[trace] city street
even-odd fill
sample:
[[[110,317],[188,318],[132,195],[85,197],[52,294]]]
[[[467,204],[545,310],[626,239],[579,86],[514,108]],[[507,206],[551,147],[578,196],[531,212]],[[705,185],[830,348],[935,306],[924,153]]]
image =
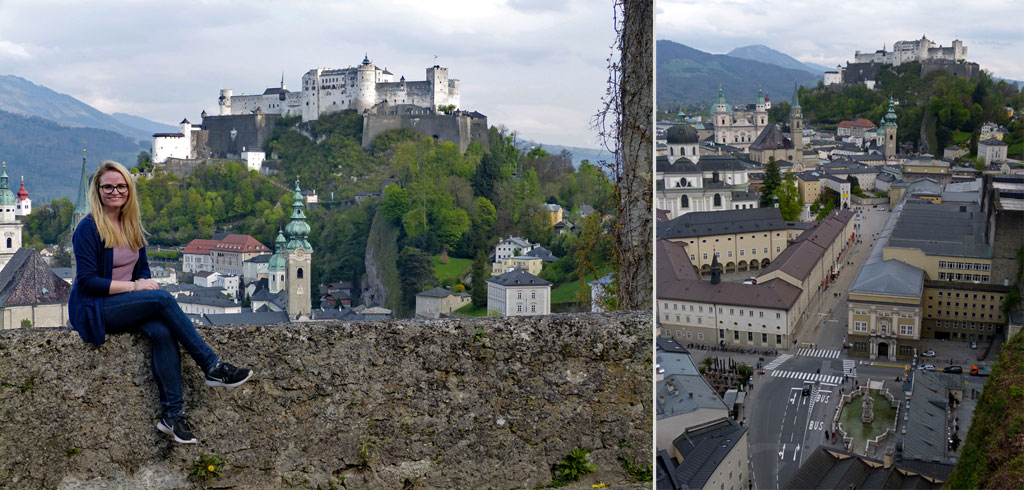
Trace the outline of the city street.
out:
[[[905,361],[871,360],[851,356],[843,346],[847,332],[847,307],[848,291],[890,214],[887,206],[866,206],[855,221],[858,241],[843,258],[845,262],[836,281],[814,298],[794,333],[797,343],[772,356],[724,351],[690,349],[695,363],[707,357],[729,358],[755,368],[745,405],[746,418],[742,422],[749,427],[749,458],[754,488],[776,489],[785,484],[819,444],[839,446],[832,437],[832,422],[843,394],[870,380],[883,382],[898,399],[904,399],[903,385],[908,371],[918,367]],[[965,402],[959,409],[963,417],[969,417],[974,403],[972,398],[979,395],[986,378],[965,375],[987,345],[972,350],[967,343],[927,340],[922,349],[934,349],[936,357],[918,358],[917,364],[933,364],[938,370],[951,365],[958,365],[964,368]],[[765,373],[760,375],[756,368],[761,357]],[[802,395],[802,389],[809,381],[810,395]],[[994,359],[998,353],[998,345],[986,358]],[[961,438],[965,436],[967,423],[962,423]]]

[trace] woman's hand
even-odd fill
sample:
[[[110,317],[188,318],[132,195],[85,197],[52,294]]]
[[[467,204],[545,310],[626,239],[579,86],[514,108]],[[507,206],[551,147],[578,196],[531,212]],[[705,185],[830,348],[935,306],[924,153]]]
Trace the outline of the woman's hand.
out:
[[[159,285],[155,280],[149,279],[137,279],[135,282],[136,287],[135,291],[150,290],[159,290]]]

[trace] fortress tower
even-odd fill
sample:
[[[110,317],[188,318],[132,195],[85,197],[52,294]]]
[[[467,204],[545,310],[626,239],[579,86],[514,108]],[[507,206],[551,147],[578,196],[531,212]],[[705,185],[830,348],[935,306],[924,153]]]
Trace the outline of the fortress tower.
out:
[[[228,115],[232,115],[231,99],[232,95],[232,89],[220,89],[220,95],[218,99],[218,103],[220,108],[220,115],[223,116]]]
[[[375,105],[376,101],[376,68],[370,61],[366,55],[358,68],[356,78],[355,96],[353,100],[353,107],[357,112],[361,112]]]
[[[287,297],[287,312],[290,320],[296,320],[304,317],[308,319],[311,314],[311,258],[313,250],[311,245],[307,240],[310,230],[309,225],[305,222],[303,198],[297,179],[293,199],[293,211],[290,222],[286,225],[285,232],[289,235],[289,240],[285,246],[285,286]]]

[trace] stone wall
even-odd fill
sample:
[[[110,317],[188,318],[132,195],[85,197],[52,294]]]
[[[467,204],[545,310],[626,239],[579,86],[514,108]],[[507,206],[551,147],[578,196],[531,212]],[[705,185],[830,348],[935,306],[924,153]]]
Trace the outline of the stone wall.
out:
[[[199,327],[200,334],[226,360],[255,369],[254,380],[234,390],[207,388],[191,359],[183,360],[185,405],[200,443],[178,445],[154,428],[159,411],[156,389],[149,365],[148,340],[133,334],[113,335],[99,350],[88,347],[69,329],[23,329],[0,332],[0,488],[200,488],[204,484],[188,475],[201,454],[217,453],[224,462],[220,476],[206,483],[210,488],[329,488],[344,477],[345,488],[532,488],[552,481],[551,468],[577,446],[591,450],[590,461],[598,467],[574,488],[589,488],[597,482],[647,489],[652,483],[631,483],[618,458],[627,458],[649,465],[652,448],[651,318],[649,312],[534,317],[261,326]]]
[[[367,114],[363,117],[362,145],[367,148],[376,136],[390,129],[409,128],[428,136],[439,142],[452,142],[458,147],[460,152],[465,152],[470,142],[477,141],[485,145],[487,144],[487,127],[486,116],[472,116],[467,113],[460,113],[455,115],[389,115]]]
[[[247,113],[227,116],[208,116],[202,120],[206,140],[203,144],[201,150],[197,149],[197,156],[208,156],[216,158],[238,157],[244,149],[255,151],[263,150],[266,143],[272,135],[276,123],[281,117],[280,115],[260,113],[256,114]],[[230,135],[235,130],[235,137]]]

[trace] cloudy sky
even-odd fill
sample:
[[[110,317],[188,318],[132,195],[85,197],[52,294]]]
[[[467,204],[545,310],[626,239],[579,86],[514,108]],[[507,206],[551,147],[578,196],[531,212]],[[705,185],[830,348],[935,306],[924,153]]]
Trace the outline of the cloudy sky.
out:
[[[486,114],[491,125],[502,124],[529,139],[545,143],[598,148],[589,120],[600,108],[607,78],[607,61],[614,36],[611,0],[462,0],[230,1],[0,0],[0,74],[15,75],[77,98],[105,112],[124,112],[166,123],[176,123],[186,116],[195,122],[203,110],[216,114],[219,89],[230,88],[237,94],[254,94],[279,84],[283,72],[289,89],[301,88],[301,75],[315,67],[341,68],[361,63],[365,52],[374,63],[410,80],[424,80],[426,67],[436,64],[448,67],[451,77],[461,80],[461,107]]]
[[[658,0],[656,4],[656,38],[672,40],[713,54],[724,54],[734,48],[754,44],[763,44],[803,61],[831,67],[852,60],[854,51],[870,52],[885,47],[890,49],[895,41],[920,39],[922,35],[942,46],[950,46],[952,39],[960,39],[968,49],[968,58],[999,77],[1024,81],[1024,0],[981,0],[966,2],[958,0],[863,0],[842,2],[755,0],[710,1],[706,0]]]

